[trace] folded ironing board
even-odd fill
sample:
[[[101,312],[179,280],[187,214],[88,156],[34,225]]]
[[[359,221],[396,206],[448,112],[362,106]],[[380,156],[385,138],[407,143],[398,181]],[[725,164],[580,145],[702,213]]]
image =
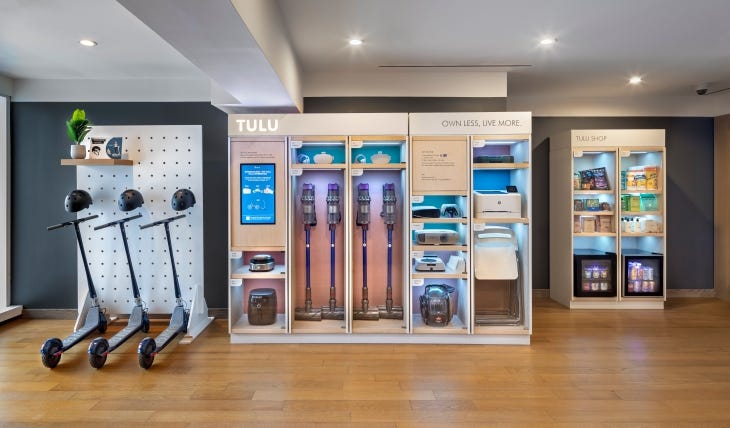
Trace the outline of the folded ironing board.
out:
[[[517,241],[512,230],[506,227],[494,226],[488,226],[483,232],[478,234],[475,244],[474,255],[474,260],[475,278],[479,280],[513,280],[518,279]]]

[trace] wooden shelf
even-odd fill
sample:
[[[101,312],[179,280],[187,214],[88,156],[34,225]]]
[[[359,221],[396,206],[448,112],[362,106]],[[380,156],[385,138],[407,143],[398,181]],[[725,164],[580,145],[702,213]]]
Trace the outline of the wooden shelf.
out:
[[[360,320],[352,320],[352,334],[405,334],[408,332],[405,328],[403,320],[393,319],[386,319],[382,318],[376,321]]]
[[[610,216],[615,214],[614,211],[575,211],[574,210],[573,215],[586,216]]]
[[[281,252],[286,251],[287,248],[283,246],[232,246],[230,251],[251,252]]]
[[[439,279],[468,279],[467,274],[454,272],[448,269],[444,272],[436,272],[420,271],[412,270],[412,278],[426,279],[430,278]]]
[[[60,164],[63,166],[133,166],[134,161],[130,159],[61,159]]]
[[[574,233],[573,236],[576,237],[614,237],[618,234],[614,233],[600,232],[597,232],[593,233]]]
[[[660,195],[664,192],[660,189],[646,190],[622,190],[620,191],[621,195],[643,194],[651,194]]]
[[[621,235],[623,237],[651,237],[649,236],[658,237],[663,237],[665,233],[661,232],[659,233],[639,232],[622,232]]]
[[[412,330],[414,334],[467,334],[467,328],[456,315],[453,317],[450,323],[446,326],[441,327],[429,326],[424,323],[420,314],[416,315],[413,315],[412,322]]]
[[[350,169],[377,170],[406,169],[406,163],[398,163],[376,164],[369,163],[367,164],[352,164]]]
[[[452,224],[466,224],[469,220],[465,218],[412,218],[411,221],[413,223],[424,224],[429,223]]]
[[[251,325],[248,321],[248,316],[244,314],[231,328],[231,333],[239,333],[270,334],[282,334],[286,333],[286,319],[284,314],[277,314],[277,319],[275,323],[270,325]]]
[[[573,190],[573,194],[576,195],[586,195],[605,194],[614,194],[614,190]]]
[[[525,218],[500,217],[494,217],[492,218],[473,218],[472,221],[473,224],[488,224],[488,223],[492,224],[496,223],[499,224],[509,224],[514,223],[529,224],[529,219]]]
[[[498,335],[530,335],[530,331],[521,325],[516,325],[512,326],[506,325],[477,325],[474,329],[474,334],[477,335],[483,334]]]
[[[473,163],[473,169],[484,169],[501,170],[524,169],[529,168],[529,163],[525,162],[519,163]]]
[[[621,211],[621,215],[624,216],[643,216],[648,215],[659,216],[663,215],[661,211]]]
[[[291,167],[292,169],[315,170],[341,170],[347,167],[345,163],[332,163],[328,164],[292,164]]]
[[[443,190],[439,191],[413,191],[410,196],[454,196],[467,197],[469,192],[465,191],[446,191]]]
[[[231,272],[231,278],[238,279],[236,278],[247,279],[282,279],[282,280],[286,278],[286,267],[283,265],[276,265],[272,271],[264,272],[250,272],[247,264],[236,269]]]
[[[412,250],[415,251],[442,251],[446,252],[453,251],[467,251],[468,247],[465,245],[413,245]]]

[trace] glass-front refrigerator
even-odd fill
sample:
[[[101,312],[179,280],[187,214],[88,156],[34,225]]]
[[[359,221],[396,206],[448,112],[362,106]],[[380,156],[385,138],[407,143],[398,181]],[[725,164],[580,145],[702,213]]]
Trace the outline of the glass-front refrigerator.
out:
[[[623,279],[623,296],[663,296],[664,285],[663,282],[663,254],[637,250],[624,249],[622,253]]]
[[[617,295],[616,266],[616,253],[608,252],[590,249],[576,249],[574,252],[574,297],[614,297]]]

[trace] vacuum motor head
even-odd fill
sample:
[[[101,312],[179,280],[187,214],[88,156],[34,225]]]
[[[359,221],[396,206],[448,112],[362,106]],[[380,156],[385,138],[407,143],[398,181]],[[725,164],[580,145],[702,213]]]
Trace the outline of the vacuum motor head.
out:
[[[385,225],[394,225],[396,221],[396,215],[395,211],[397,199],[395,191],[395,187],[394,183],[384,183],[383,186],[383,199],[382,210],[380,214],[384,221]]]
[[[305,226],[316,226],[317,223],[315,205],[315,186],[311,183],[303,183],[302,188],[302,192],[300,200],[302,209],[302,221]]]
[[[424,294],[419,297],[421,317],[424,323],[429,326],[440,327],[446,327],[452,318],[450,299],[450,291],[453,291],[453,287],[450,287],[444,284],[433,284],[425,286]]]
[[[194,206],[196,202],[195,197],[192,191],[188,189],[178,189],[173,195],[171,199],[171,207],[176,211],[181,211],[185,210]]]
[[[369,192],[369,184],[365,183],[358,184],[358,196],[357,194],[358,207],[356,215],[356,225],[361,226],[366,225],[370,223],[370,202],[371,200]]]
[[[118,203],[119,209],[122,211],[131,211],[142,206],[144,202],[144,200],[140,192],[134,189],[127,189],[119,196]]]
[[[336,183],[328,183],[328,191],[326,199],[327,203],[327,221],[329,225],[335,225],[341,223],[340,197],[339,185]]]
[[[72,191],[65,197],[65,210],[68,212],[78,212],[89,207],[93,202],[91,197],[89,193],[83,190],[77,189]]]

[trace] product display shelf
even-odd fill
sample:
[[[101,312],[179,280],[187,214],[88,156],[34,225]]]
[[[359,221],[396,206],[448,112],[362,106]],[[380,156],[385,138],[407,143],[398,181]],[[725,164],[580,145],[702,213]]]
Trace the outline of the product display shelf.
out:
[[[526,162],[514,163],[479,163],[475,162],[471,165],[473,169],[486,169],[501,170],[522,169],[526,169],[530,167],[530,164]]]
[[[420,315],[417,314],[412,317],[412,330],[414,334],[421,334],[426,335],[431,334],[436,335],[440,334],[459,335],[466,335],[468,332],[468,327],[461,319],[454,317],[447,326],[441,327],[434,327],[426,325]]]
[[[418,278],[423,279],[427,278],[442,279],[452,278],[463,279],[468,279],[468,274],[461,272],[457,272],[447,267],[444,272],[430,272],[418,271],[412,268],[411,275],[412,278]]]
[[[468,252],[468,245],[412,245],[412,251],[447,251],[454,252],[458,251],[463,252]]]
[[[426,224],[430,223],[439,224],[461,224],[465,225],[469,223],[467,218],[412,218],[411,221],[412,224]]]
[[[279,279],[284,278],[284,275],[286,275],[286,270],[285,265],[281,264],[282,265],[276,265],[272,271],[266,272],[253,272],[249,270],[248,266],[242,266],[232,270],[231,273],[231,278],[250,279]]]
[[[291,169],[296,169],[327,170],[334,170],[343,169],[347,168],[347,164],[343,163],[314,164],[308,164],[296,163],[291,165]]]
[[[60,164],[63,166],[130,166],[134,165],[134,161],[130,159],[61,159]]]
[[[281,334],[286,333],[286,318],[285,314],[277,314],[277,318],[275,323],[271,325],[251,325],[248,320],[248,317],[245,315],[241,317],[232,325],[231,330],[232,333],[259,334]]]
[[[507,224],[516,223],[525,224],[529,224],[529,219],[524,217],[490,217],[486,218],[472,218],[472,225],[501,224]]]
[[[623,230],[629,224],[653,229],[656,221],[664,223],[664,138],[664,130],[575,130],[551,139],[550,162],[551,263],[562,268],[551,269],[551,298],[571,308],[584,309],[662,309],[665,292],[662,296],[628,295],[623,251],[630,249],[648,251],[655,258],[655,253],[664,254],[664,230],[657,232],[631,231]],[[657,208],[643,211],[625,209],[629,197],[636,197],[649,194],[656,198],[641,198],[642,209],[645,202],[659,203]],[[585,269],[609,269],[607,289],[605,280],[589,279],[581,272]],[[609,210],[581,210],[574,207],[586,203],[608,205]],[[580,188],[601,183],[605,173],[608,189],[590,189]],[[648,289],[654,293],[658,285],[652,280]],[[658,277],[664,280],[662,287],[666,287],[665,269]],[[650,181],[647,187],[644,171],[645,165]],[[639,198],[632,199],[632,206],[638,208]],[[572,182],[565,170],[573,172]],[[574,254],[592,254],[588,256]]]

